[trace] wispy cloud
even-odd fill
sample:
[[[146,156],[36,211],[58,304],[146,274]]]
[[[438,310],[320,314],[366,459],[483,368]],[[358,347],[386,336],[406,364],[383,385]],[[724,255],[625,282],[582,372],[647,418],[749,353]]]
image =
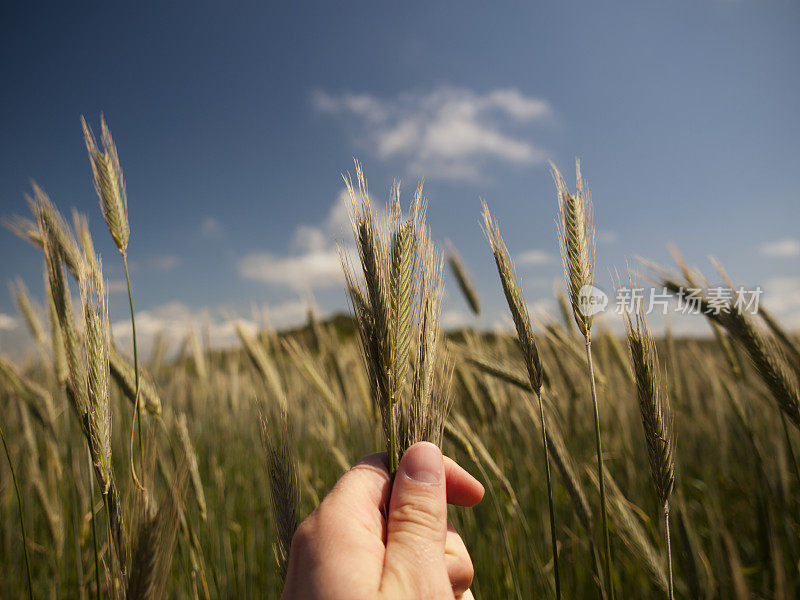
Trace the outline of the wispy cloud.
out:
[[[450,179],[474,179],[480,177],[484,165],[489,161],[523,165],[542,163],[546,158],[546,152],[527,139],[513,133],[522,124],[545,120],[553,113],[546,100],[525,95],[513,88],[496,90],[481,94],[467,89],[443,86],[426,93],[408,92],[390,100],[369,94],[343,93],[333,94],[318,90],[312,97],[313,106],[321,113],[351,117],[355,122],[354,137],[368,142],[368,149],[383,160],[396,159],[403,160],[408,171],[417,176]]]
[[[136,312],[137,340],[146,353],[157,335],[165,335],[173,351],[189,332],[201,330],[213,347],[224,347],[238,344],[235,325],[240,324],[248,331],[254,331],[267,325],[278,328],[298,325],[306,319],[307,311],[307,303],[299,298],[289,301],[257,307],[250,318],[243,318],[224,307],[212,307],[192,308],[180,301],[174,301],[159,305],[147,310],[141,310]],[[112,322],[112,331],[115,338],[125,347],[130,343],[131,336],[130,321],[126,319]]]
[[[555,257],[554,255],[543,250],[537,249],[532,249],[521,253],[516,257],[516,262],[521,265],[545,265],[553,262]]]
[[[224,238],[225,234],[225,230],[222,224],[216,219],[210,216],[203,219],[200,225],[200,232],[202,236],[208,239],[216,240]]]
[[[785,238],[761,244],[759,251],[762,255],[772,257],[791,257],[800,256],[800,239],[794,238]]]
[[[298,293],[317,288],[325,288],[337,285],[342,281],[341,265],[337,251],[332,249],[308,252],[294,256],[283,256],[267,253],[257,253],[248,255],[241,259],[238,265],[238,271],[243,278],[292,289]]]
[[[0,313],[0,331],[9,331],[15,329],[17,326],[17,320],[13,317],[7,314]]]
[[[452,309],[443,311],[441,315],[441,325],[443,329],[448,330],[457,329],[473,325],[475,321],[474,317],[465,311]]]
[[[800,277],[776,277],[767,280],[764,284],[764,306],[774,314],[784,326],[795,330],[800,329]]]
[[[155,337],[160,334],[165,336],[173,348],[191,331],[201,327],[207,333],[210,343],[215,346],[226,346],[236,342],[235,323],[241,320],[225,309],[212,309],[206,308],[194,309],[179,301],[173,301],[150,309],[137,311],[136,318],[137,341],[145,349],[150,348]],[[130,321],[126,318],[111,324],[114,338],[126,345],[130,342],[131,334]],[[253,321],[243,320],[248,328],[254,329],[256,325]]]
[[[111,294],[119,294],[127,292],[127,287],[125,279],[109,279],[106,285],[107,291]]]
[[[619,242],[619,235],[616,231],[606,230],[597,231],[595,238],[597,243],[602,244],[613,244]]]
[[[293,233],[288,254],[281,254],[262,252],[248,254],[238,261],[238,273],[242,278],[286,288],[302,293],[317,289],[330,288],[341,284],[343,280],[342,268],[336,241],[341,240],[348,234],[350,226],[347,205],[347,196],[344,189],[338,196],[323,222],[317,225],[300,224]]]
[[[270,326],[278,328],[283,328],[293,326],[303,322],[307,318],[308,308],[307,302],[298,300],[291,300],[280,303],[262,306],[261,311]]]
[[[162,255],[153,257],[148,261],[149,265],[158,270],[164,272],[168,272],[173,270],[179,266],[183,262],[179,256],[169,254],[171,255]]]
[[[129,265],[132,271],[136,272],[152,270],[163,272],[168,272],[174,270],[182,264],[182,260],[180,256],[173,254],[165,254],[146,257],[142,259],[133,261],[129,261]]]

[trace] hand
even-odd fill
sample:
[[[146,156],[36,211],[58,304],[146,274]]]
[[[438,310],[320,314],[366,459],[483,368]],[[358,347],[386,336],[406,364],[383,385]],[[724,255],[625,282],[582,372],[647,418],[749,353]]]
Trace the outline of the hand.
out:
[[[463,541],[447,522],[447,503],[463,506],[474,506],[483,497],[484,489],[479,482],[432,444],[423,442],[410,446],[400,462],[391,491],[385,453],[371,455],[363,459],[344,474],[321,504],[299,527],[292,541],[283,600],[439,600],[444,599],[473,600],[469,589],[474,573],[472,563]]]

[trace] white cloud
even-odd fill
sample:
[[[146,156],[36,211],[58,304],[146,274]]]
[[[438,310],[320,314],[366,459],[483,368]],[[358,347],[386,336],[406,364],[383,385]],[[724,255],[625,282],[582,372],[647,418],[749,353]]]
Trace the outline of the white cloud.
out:
[[[301,224],[294,230],[290,243],[290,253],[286,255],[270,253],[252,253],[243,257],[238,264],[239,275],[244,278],[290,289],[297,292],[304,292],[341,285],[343,276],[337,241],[342,242],[346,253],[352,252],[350,248],[344,241],[349,236],[350,223],[347,205],[348,199],[347,192],[342,189],[322,223],[318,225]],[[380,219],[381,215],[377,213],[376,218]]]
[[[107,289],[110,294],[116,294],[127,293],[127,285],[125,279],[115,279],[113,280],[108,280],[106,285]]]
[[[205,217],[201,223],[200,230],[201,234],[208,239],[216,240],[221,239],[225,236],[225,230],[221,223],[216,219],[212,217]]]
[[[516,259],[516,262],[521,265],[542,265],[551,263],[554,259],[554,255],[539,249],[533,249],[520,253]]]
[[[603,231],[598,231],[596,234],[596,239],[597,243],[604,244],[613,244],[619,242],[619,234],[614,231],[607,230]]]
[[[542,288],[548,289],[549,288],[553,288],[554,284],[561,281],[557,278],[539,277],[523,277],[522,280],[525,289]]]
[[[293,256],[280,256],[268,253],[255,253],[246,256],[239,261],[238,267],[239,273],[243,278],[270,284],[286,287],[299,292],[338,285],[342,280],[342,270],[338,252],[334,249],[316,250]]]
[[[303,322],[307,319],[308,307],[306,302],[298,300],[295,300],[273,305],[267,305],[261,308],[268,318],[268,321],[271,326],[278,328],[282,328],[294,326]]]
[[[149,259],[148,263],[154,268],[160,271],[166,272],[171,271],[178,267],[182,262],[181,258],[176,255],[161,255]]]
[[[179,256],[172,254],[166,254],[147,257],[143,259],[135,261],[129,261],[129,267],[134,272],[153,270],[164,272],[168,272],[173,270],[182,264],[182,260]]]
[[[764,293],[762,299],[765,307],[775,315],[782,325],[791,329],[800,329],[800,277],[776,277],[767,280],[763,286]]]
[[[558,314],[556,302],[549,298],[543,298],[527,304],[531,317],[537,321],[544,322],[552,322]]]
[[[482,94],[467,89],[441,86],[427,93],[405,93],[394,99],[383,99],[367,94],[316,92],[312,98],[313,106],[322,113],[355,117],[359,129],[355,133],[360,140],[367,140],[370,149],[383,160],[398,159],[404,161],[408,170],[414,175],[450,179],[480,177],[485,162],[492,161],[521,165],[536,164],[546,161],[546,153],[528,140],[510,132],[519,129],[520,124],[543,120],[551,115],[550,105],[543,99],[527,96],[512,88],[496,90]]]
[[[224,309],[193,309],[181,302],[174,301],[146,310],[137,310],[136,317],[137,343],[145,349],[150,347],[155,336],[160,334],[165,335],[173,349],[191,330],[201,330],[207,333],[212,346],[226,346],[236,343],[235,323],[243,322],[247,329],[254,329],[258,326],[253,321],[243,321]],[[114,322],[111,326],[114,338],[124,346],[130,343],[131,335],[130,321],[126,319]]]
[[[193,331],[207,335],[212,347],[231,347],[239,344],[235,325],[240,324],[246,331],[253,332],[264,327],[271,326],[279,329],[299,325],[307,319],[307,301],[296,299],[272,305],[264,305],[254,309],[254,315],[249,319],[242,319],[225,307],[209,308],[192,308],[182,302],[176,301],[163,304],[147,310],[139,310],[136,314],[137,342],[146,355],[157,335],[164,335],[168,342],[170,351],[176,350],[186,335]],[[111,324],[113,335],[124,351],[128,353],[131,341],[130,320],[122,319]]]
[[[800,256],[800,239],[794,238],[786,238],[765,243],[760,246],[760,253],[765,256],[776,257],[791,257]]]
[[[290,248],[295,251],[304,252],[319,252],[329,247],[330,243],[330,239],[326,232],[321,228],[307,225],[301,225],[296,228],[290,243]]]
[[[17,320],[13,317],[4,313],[0,313],[0,331],[9,331],[15,329],[17,326]]]
[[[441,314],[441,327],[445,330],[453,330],[475,325],[475,317],[465,311],[457,310],[444,310]]]

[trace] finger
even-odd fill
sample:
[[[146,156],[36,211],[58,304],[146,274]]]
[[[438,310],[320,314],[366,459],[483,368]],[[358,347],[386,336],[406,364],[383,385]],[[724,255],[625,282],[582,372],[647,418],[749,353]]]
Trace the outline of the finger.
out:
[[[383,514],[389,498],[390,478],[388,467],[387,454],[383,452],[366,456],[353,465],[337,482],[321,504],[318,510],[324,507],[326,513],[339,514],[355,519],[370,532],[383,540],[384,524]]]
[[[470,557],[466,547],[460,535],[448,526],[445,545],[445,562],[450,583],[454,594],[457,596],[466,592],[471,584],[474,576],[474,568]]]
[[[448,503],[455,505],[468,507],[473,506],[481,500],[484,494],[484,488],[482,484],[462,467],[452,459],[445,456],[444,461],[445,474],[447,483],[447,499]]]
[[[316,592],[323,598],[327,591],[307,588],[314,582],[338,581],[344,589],[369,589],[378,591],[383,567],[385,547],[383,539],[384,521],[381,509],[386,505],[389,487],[389,478],[385,453],[365,457],[344,474],[321,504],[300,526],[292,541],[287,579],[296,588],[304,591],[303,597],[313,597]]]
[[[387,519],[387,540],[381,588],[393,592],[404,590],[404,597],[444,597],[451,589],[447,575],[444,555],[446,536],[446,495],[443,457],[439,448],[430,443],[422,442],[410,446],[401,460],[394,480]]]

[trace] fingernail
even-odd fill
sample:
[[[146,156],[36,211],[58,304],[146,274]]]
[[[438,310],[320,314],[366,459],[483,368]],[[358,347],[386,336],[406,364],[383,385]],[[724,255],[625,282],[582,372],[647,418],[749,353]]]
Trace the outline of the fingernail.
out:
[[[441,450],[433,444],[426,442],[422,442],[414,445],[406,451],[402,461],[407,476],[414,481],[427,484],[434,484],[440,482],[443,466]]]

